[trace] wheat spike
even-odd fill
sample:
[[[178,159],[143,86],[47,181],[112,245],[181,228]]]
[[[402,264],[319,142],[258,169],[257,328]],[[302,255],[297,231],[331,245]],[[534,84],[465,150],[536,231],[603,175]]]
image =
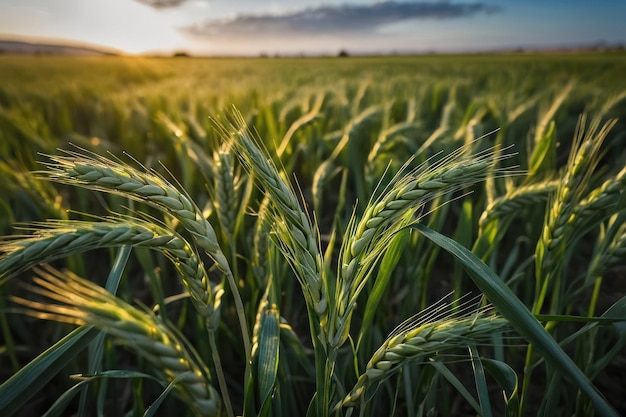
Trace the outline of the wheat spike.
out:
[[[462,148],[429,167],[422,165],[406,173],[401,171],[379,197],[369,202],[361,219],[357,222],[353,217],[348,230],[348,237],[344,240],[340,254],[341,266],[336,295],[336,320],[332,328],[331,344],[337,348],[347,340],[350,316],[356,304],[356,300],[370,274],[371,269],[395,232],[414,220],[414,214],[428,202],[442,194],[454,191],[483,180],[488,174],[493,165],[494,151],[489,150],[476,154],[465,154],[467,148]],[[495,174],[505,174],[506,170],[496,170]],[[500,155],[498,159],[505,159],[512,155]]]
[[[223,147],[220,151],[216,152],[214,156],[214,162],[216,174],[215,184],[216,198],[214,203],[217,207],[218,217],[223,230],[229,241],[232,240],[234,232],[236,212],[235,185],[232,162],[232,157],[227,147]]]
[[[69,156],[48,156],[53,162],[46,164],[49,170],[41,173],[45,177],[58,182],[121,195],[139,201],[144,202],[158,208],[175,217],[192,236],[198,245],[203,248],[216,263],[219,269],[226,274],[231,274],[230,267],[219,245],[216,234],[211,224],[203,217],[202,213],[189,196],[172,185],[162,177],[153,172],[142,172],[127,165],[113,161],[97,155],[86,155],[74,152],[66,151]]]
[[[550,270],[555,262],[549,254],[553,252],[558,252],[557,248],[566,244],[567,233],[571,230],[567,225],[579,201],[589,178],[598,161],[600,147],[615,121],[607,122],[598,132],[599,120],[594,120],[585,135],[585,123],[586,119],[582,117],[579,122],[576,140],[566,172],[560,183],[551,207],[548,213],[548,218],[540,242],[544,249],[542,260],[544,264],[544,270]]]
[[[388,377],[411,361],[422,358],[431,358],[437,356],[444,351],[487,342],[492,334],[508,329],[508,323],[505,318],[498,317],[490,307],[484,307],[475,309],[468,303],[463,303],[456,312],[449,306],[440,302],[414,318],[408,320],[393,331],[381,346],[373,355],[367,365],[365,371],[359,377],[355,385],[342,401],[338,403],[335,409],[345,406],[355,406],[365,392],[367,388],[376,382]]]
[[[39,263],[47,263],[60,258],[94,249],[109,247],[132,246],[147,247],[161,252],[171,259],[180,276],[182,282],[189,293],[195,308],[204,317],[214,322],[220,318],[214,316],[216,305],[214,294],[204,266],[198,255],[190,244],[180,236],[155,224],[137,219],[121,218],[110,218],[95,222],[68,220],[70,221],[50,221],[43,223],[36,223],[31,226],[32,235],[4,241],[0,246],[0,252],[4,252],[0,259],[0,276],[8,276]]]
[[[270,198],[272,207],[270,211],[276,238],[283,254],[289,261],[300,282],[305,296],[319,318],[322,330],[325,326],[328,306],[328,298],[326,286],[323,277],[323,261],[319,251],[318,235],[290,185],[282,179],[276,167],[268,156],[263,153],[246,126],[241,114],[235,113],[235,122],[228,127],[224,126],[220,127],[225,136],[230,138],[230,144],[236,152],[244,166],[255,175],[264,190]]]
[[[69,272],[61,273],[49,267],[38,271],[39,277],[34,279],[36,285],[28,288],[56,303],[41,303],[12,296],[13,301],[26,307],[26,313],[35,317],[80,325],[92,325],[108,333],[151,363],[158,372],[167,382],[178,381],[176,387],[180,396],[197,416],[218,416],[220,411],[220,398],[211,384],[206,366],[197,362],[197,358],[187,351],[179,337],[153,314],[138,310],[100,287]]]
[[[186,193],[178,189],[154,172],[142,172],[122,163],[115,162],[97,155],[84,155],[79,153],[66,151],[69,156],[48,156],[53,162],[46,164],[49,169],[41,175],[58,182],[121,195],[139,201],[144,202],[161,210],[176,218],[193,238],[197,245],[203,248],[225,275],[232,291],[239,319],[245,352],[248,359],[250,352],[250,337],[246,320],[244,316],[244,309],[230,265],[219,244],[214,228],[204,217],[201,211]]]
[[[584,230],[584,225],[605,214],[612,214],[611,209],[615,210],[622,197],[622,193],[626,186],[626,166],[619,173],[603,182],[601,186],[590,192],[585,199],[580,202],[575,208],[569,220],[569,222],[573,230]]]
[[[259,208],[256,221],[253,242],[253,253],[252,266],[256,280],[260,287],[263,288],[267,286],[269,269],[268,261],[269,239],[268,235],[271,231],[271,225],[269,215],[269,205],[270,201],[267,195],[263,200]]]
[[[482,214],[479,221],[480,226],[486,225],[490,220],[513,214],[524,208],[545,202],[553,192],[557,189],[559,181],[546,181],[540,183],[521,186],[515,188],[506,194],[495,199],[488,205]]]
[[[617,265],[626,257],[626,224],[622,224],[617,231],[604,250],[595,255],[590,262],[588,276],[594,278],[603,276],[608,270]]]

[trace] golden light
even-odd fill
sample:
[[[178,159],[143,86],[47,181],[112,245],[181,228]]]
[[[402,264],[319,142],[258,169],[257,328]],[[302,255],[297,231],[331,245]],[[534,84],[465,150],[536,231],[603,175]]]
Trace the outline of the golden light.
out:
[[[181,47],[184,43],[182,38],[175,26],[181,23],[182,16],[178,16],[176,11],[154,9],[139,3],[125,0],[110,0],[106,1],[83,2],[74,9],[73,38],[79,38],[86,42],[109,46],[130,53],[140,53],[148,51],[170,51]]]
[[[135,1],[127,0],[48,0],[51,2],[44,7],[32,5],[17,4],[7,10],[7,15],[0,17],[1,30],[11,34],[11,38],[24,37],[54,43],[67,41],[72,44],[88,44],[112,48],[127,53],[141,53],[151,51],[169,52],[184,47],[185,41],[178,28],[185,25],[189,17],[177,8],[172,9],[158,10]]]

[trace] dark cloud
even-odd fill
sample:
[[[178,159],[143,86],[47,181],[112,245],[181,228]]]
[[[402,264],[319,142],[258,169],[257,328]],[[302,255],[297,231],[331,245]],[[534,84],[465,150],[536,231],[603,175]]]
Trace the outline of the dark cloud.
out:
[[[368,5],[323,6],[305,9],[287,14],[276,15],[268,14],[241,14],[231,19],[211,20],[185,28],[184,30],[197,35],[208,36],[238,36],[265,35],[342,33],[372,31],[384,25],[411,19],[446,19],[466,17],[481,13],[492,13],[500,11],[499,6],[493,6],[482,3],[466,3],[458,4],[447,2],[407,2],[385,1]]]
[[[134,0],[140,3],[145,4],[152,7],[157,9],[161,9],[179,6],[180,5],[186,1],[187,0]]]

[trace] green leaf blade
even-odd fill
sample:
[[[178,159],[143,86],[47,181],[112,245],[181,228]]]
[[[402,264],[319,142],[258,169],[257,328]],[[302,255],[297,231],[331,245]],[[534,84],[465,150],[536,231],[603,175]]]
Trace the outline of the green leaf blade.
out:
[[[33,360],[0,386],[0,415],[8,417],[16,412],[33,396],[42,388],[81,351],[85,348],[94,337],[98,334],[97,330],[91,327],[81,327],[73,331]]]

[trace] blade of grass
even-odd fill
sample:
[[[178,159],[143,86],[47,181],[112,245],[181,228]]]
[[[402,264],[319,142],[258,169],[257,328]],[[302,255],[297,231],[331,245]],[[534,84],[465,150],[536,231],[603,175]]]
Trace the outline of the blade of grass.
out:
[[[279,315],[276,306],[272,305],[263,313],[259,341],[258,372],[258,387],[261,405],[259,416],[267,416],[271,415],[271,401],[276,384],[279,361],[279,344],[280,340]]]
[[[151,375],[135,371],[119,370],[110,370],[92,374],[88,374],[75,376],[81,380],[62,395],[61,395],[44,415],[43,417],[53,417],[62,416],[66,408],[71,400],[79,391],[84,389],[90,383],[99,379],[109,379],[113,378],[118,379],[143,378],[147,378],[155,381],[164,387],[165,385],[163,381]],[[185,378],[187,375],[181,374],[169,384],[159,396],[146,410],[142,417],[153,417],[163,401],[181,379]]]
[[[36,394],[62,369],[82,351],[97,334],[97,330],[91,327],[83,326],[73,331],[21,369],[8,380],[0,386],[0,414],[7,417],[15,413],[32,397]]]
[[[481,358],[481,363],[484,368],[496,381],[503,390],[504,397],[506,405],[506,416],[512,417],[517,415],[519,403],[518,390],[518,378],[516,373],[509,365],[502,361],[488,358]]]
[[[456,230],[454,234],[454,239],[465,247],[469,248],[472,246],[473,226],[473,203],[471,199],[467,199],[463,201]],[[462,273],[462,268],[459,262],[455,262],[453,274],[453,287],[455,292],[461,293],[462,289],[461,287]]]
[[[557,372],[548,373],[548,382],[545,389],[545,394],[543,397],[537,416],[542,417],[546,417],[558,415],[560,411],[563,412],[564,407],[559,404],[560,395],[562,384],[562,380],[560,376]]]
[[[621,352],[626,342],[626,296],[620,299],[608,309],[605,312],[601,317],[584,318],[578,317],[573,317],[577,320],[570,320],[564,319],[561,321],[583,322],[588,323],[581,328],[568,336],[559,342],[560,346],[564,347],[578,339],[582,335],[599,326],[605,325],[606,326],[611,325],[618,334],[619,332],[619,338],[609,352],[604,354],[600,362],[596,363],[603,369],[613,359],[615,355]],[[557,316],[560,318],[567,318],[572,316]],[[543,360],[539,359],[538,364]],[[554,316],[547,316],[551,318]]]
[[[142,417],[154,417],[159,408],[162,403],[172,391],[175,387],[179,380],[183,379],[186,375],[182,374],[175,379],[171,381],[165,389],[153,403],[148,407]]]
[[[481,408],[480,404],[476,401],[472,395],[458,378],[448,368],[443,362],[437,360],[433,360],[429,363],[457,390],[474,410],[479,414],[481,413]]]
[[[117,254],[105,285],[106,290],[113,294],[116,294],[124,270],[132,250],[132,246],[122,246]],[[95,373],[102,370],[102,360],[104,353],[105,332],[100,331],[93,341],[90,341],[88,355],[88,373]],[[78,416],[84,416],[88,415],[87,410],[87,398],[89,391],[84,388],[81,392],[79,411]],[[103,398],[106,391],[106,382],[99,387],[100,393],[99,398]],[[103,404],[99,403],[97,412],[99,416],[103,416],[102,408]]]
[[[0,348],[5,348],[4,352],[8,355],[13,371],[17,371],[19,368],[19,363],[17,359],[13,337],[9,323],[5,312],[6,310],[5,299],[6,301],[5,288],[7,287],[0,285],[0,330],[4,340],[3,344],[0,345]]]
[[[469,345],[468,349],[470,353],[476,386],[480,405],[480,409],[482,417],[492,417],[491,405],[488,392],[488,388],[485,376],[485,372],[478,350],[475,345]]]
[[[414,382],[412,379],[409,371],[405,372],[404,373],[404,369],[401,375],[402,375],[402,383],[404,387],[404,396],[409,400],[415,391],[413,386]],[[406,401],[406,413],[407,417],[415,417],[415,406],[413,401]]]

